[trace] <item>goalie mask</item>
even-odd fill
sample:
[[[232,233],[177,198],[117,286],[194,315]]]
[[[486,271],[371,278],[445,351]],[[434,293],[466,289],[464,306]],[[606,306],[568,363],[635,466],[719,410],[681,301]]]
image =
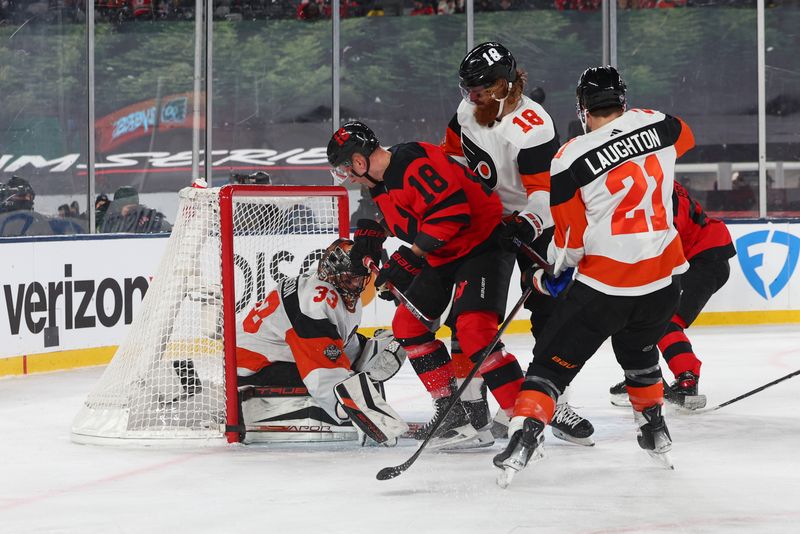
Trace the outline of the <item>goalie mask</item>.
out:
[[[463,98],[468,101],[471,90],[488,88],[499,79],[505,79],[510,84],[516,81],[517,77],[516,61],[508,49],[498,42],[486,42],[478,45],[465,56],[459,67],[460,88]]]
[[[578,116],[586,133],[586,114],[603,108],[620,108],[624,110],[626,106],[626,86],[618,71],[613,66],[604,66],[586,69],[581,75],[576,89],[577,107]]]
[[[364,124],[358,121],[352,121],[346,123],[334,133],[327,147],[327,159],[332,168],[331,173],[336,183],[341,185],[349,176],[352,171],[352,156],[357,153],[363,155],[367,160],[367,171],[362,175],[355,174],[360,177],[366,177],[372,180],[368,175],[369,169],[369,157],[379,145],[379,141],[372,130]]]
[[[361,294],[366,287],[370,280],[370,275],[356,275],[352,269],[352,263],[349,254],[354,242],[343,237],[333,242],[325,251],[320,259],[318,269],[318,277],[334,286],[340,293],[342,299],[348,311],[354,311]]]

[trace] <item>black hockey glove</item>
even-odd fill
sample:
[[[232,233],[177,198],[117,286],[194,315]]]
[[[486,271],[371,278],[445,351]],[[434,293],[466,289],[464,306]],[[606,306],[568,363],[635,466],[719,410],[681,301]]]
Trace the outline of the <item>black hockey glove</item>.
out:
[[[574,268],[571,267],[561,272],[557,277],[546,273],[542,268],[534,267],[525,271],[522,275],[522,282],[525,286],[530,287],[542,294],[557,297],[566,290],[573,280]]]
[[[544,229],[542,219],[537,215],[528,211],[519,212],[515,211],[512,215],[504,217],[500,243],[503,248],[511,252],[515,252],[519,249],[519,245],[515,243],[515,239],[526,245],[531,245],[535,239],[541,235]]]
[[[388,283],[392,284],[395,288],[404,293],[411,284],[415,277],[419,275],[426,264],[425,259],[417,255],[408,247],[404,245],[397,249],[383,266],[375,280],[375,286],[378,290],[378,296],[385,300],[393,300],[393,296],[385,286]]]
[[[385,229],[381,224],[373,220],[367,219],[358,219],[357,226],[354,236],[354,244],[350,252],[350,256],[353,267],[353,272],[360,275],[368,274],[367,270],[363,263],[364,257],[370,257],[376,265],[380,264],[383,244],[387,236]]]

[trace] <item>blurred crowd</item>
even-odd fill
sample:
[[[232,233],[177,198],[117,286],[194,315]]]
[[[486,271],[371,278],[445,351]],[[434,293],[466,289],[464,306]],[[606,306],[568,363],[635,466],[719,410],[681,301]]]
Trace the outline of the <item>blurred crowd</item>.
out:
[[[247,0],[214,0],[214,20],[250,20],[295,18],[309,21],[331,18],[331,0]],[[194,20],[195,0],[96,0],[95,5],[96,21],[117,23],[141,20]],[[417,15],[439,15],[464,13],[465,0],[341,0],[341,17]],[[86,5],[84,0],[0,0],[0,24],[20,24],[33,21],[58,22],[66,21],[81,22],[85,20]],[[475,0],[475,11],[484,12],[547,9],[589,11],[600,10],[602,0]],[[619,9],[668,8],[686,6],[715,5],[724,6],[753,6],[754,2],[750,0],[617,0]]]
[[[71,235],[89,232],[89,217],[86,211],[81,211],[79,203],[75,201],[63,204],[58,207],[56,216],[46,215],[35,210],[36,193],[31,185],[26,179],[14,175],[6,183],[0,183],[0,237],[55,235]],[[115,191],[111,199],[105,194],[98,195],[95,202],[95,227],[97,233],[158,233],[171,231],[171,226],[162,212],[148,207],[140,203],[138,193],[132,186],[122,186]]]

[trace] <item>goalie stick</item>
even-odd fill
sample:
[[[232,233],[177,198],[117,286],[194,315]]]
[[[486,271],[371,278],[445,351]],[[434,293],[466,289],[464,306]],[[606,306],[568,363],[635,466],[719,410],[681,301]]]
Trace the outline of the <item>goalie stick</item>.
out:
[[[416,318],[430,331],[435,333],[440,327],[440,319],[430,319],[417,308],[401,291],[394,287],[391,283],[387,283],[386,287],[400,302],[404,304],[411,314]],[[364,257],[364,264],[372,273],[377,275],[380,269],[370,257]]]
[[[729,400],[712,407],[710,407],[703,409],[690,411],[692,413],[704,413],[718,410],[724,407],[744,399],[772,386],[789,379],[800,374],[800,370],[795,371],[761,386]]]
[[[490,343],[483,351],[470,372],[465,378],[438,420],[433,426],[425,439],[411,457],[400,465],[381,469],[375,477],[379,480],[388,480],[397,477],[408,469],[419,457],[453,408],[486,359],[493,351],[510,323],[533,291],[533,287],[529,287],[524,290],[522,295],[500,326],[496,334]]]

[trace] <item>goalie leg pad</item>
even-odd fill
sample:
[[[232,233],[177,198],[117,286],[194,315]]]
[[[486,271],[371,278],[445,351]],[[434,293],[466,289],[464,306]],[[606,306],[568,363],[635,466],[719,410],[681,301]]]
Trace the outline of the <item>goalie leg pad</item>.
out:
[[[363,372],[352,376],[336,385],[335,392],[337,398],[353,423],[370,438],[377,442],[382,444],[399,437],[408,431],[408,426],[382,397],[367,375]]]

